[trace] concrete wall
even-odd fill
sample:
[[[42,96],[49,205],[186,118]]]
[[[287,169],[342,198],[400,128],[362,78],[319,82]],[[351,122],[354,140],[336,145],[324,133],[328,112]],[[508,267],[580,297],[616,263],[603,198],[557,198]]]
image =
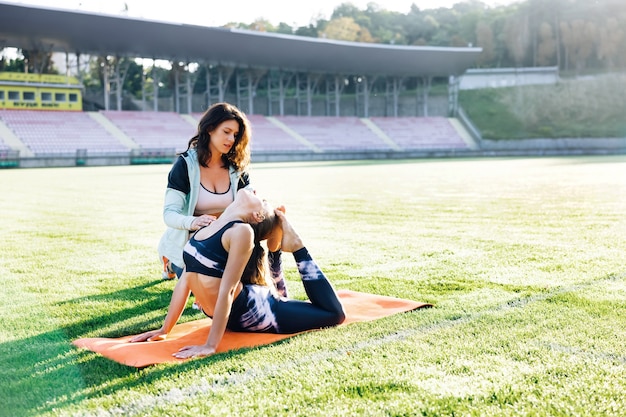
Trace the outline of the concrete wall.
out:
[[[626,138],[585,139],[573,138],[559,139],[496,140],[482,140],[478,149],[444,149],[401,151],[379,151],[329,152],[318,153],[310,152],[292,152],[252,153],[252,163],[275,162],[361,160],[388,160],[405,159],[438,158],[481,157],[504,157],[511,156],[520,157],[584,155],[626,155]],[[175,155],[170,158],[148,159],[137,161],[129,152],[128,156],[67,157],[59,157],[23,158],[18,160],[18,164],[11,166],[4,166],[0,164],[0,168],[32,168],[55,167],[95,166],[122,165],[156,163],[167,164],[173,162]]]
[[[538,152],[561,152],[573,154],[584,154],[588,153],[593,154],[603,153],[610,154],[622,154],[626,153],[626,138],[561,138],[557,139],[549,138],[539,139],[494,140],[482,139],[480,143],[480,149],[486,152],[495,151],[501,152],[508,151],[537,153]]]
[[[558,67],[533,67],[529,68],[508,68],[486,69],[468,69],[465,74],[461,77],[459,87],[462,90],[486,88],[511,87],[526,85],[557,84],[559,78]]]

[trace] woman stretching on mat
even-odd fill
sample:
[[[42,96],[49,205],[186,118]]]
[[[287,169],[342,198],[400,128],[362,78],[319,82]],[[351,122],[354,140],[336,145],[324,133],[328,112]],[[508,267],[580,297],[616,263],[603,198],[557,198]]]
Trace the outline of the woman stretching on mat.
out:
[[[308,252],[299,236],[285,217],[284,208],[273,210],[266,201],[262,200],[249,190],[242,189],[237,192],[234,202],[226,208],[222,215],[208,226],[201,229],[189,240],[184,249],[185,269],[175,287],[163,327],[135,336],[130,342],[163,340],[180,318],[191,291],[203,307],[203,311],[214,319],[205,345],[186,346],[173,355],[178,358],[187,358],[205,356],[215,353],[226,329],[233,331],[292,333],[341,324],[345,318],[344,310],[334,289]],[[266,278],[267,271],[263,247],[259,243],[272,232],[282,232],[281,251],[292,253],[310,302],[289,299],[277,296],[271,280]]]

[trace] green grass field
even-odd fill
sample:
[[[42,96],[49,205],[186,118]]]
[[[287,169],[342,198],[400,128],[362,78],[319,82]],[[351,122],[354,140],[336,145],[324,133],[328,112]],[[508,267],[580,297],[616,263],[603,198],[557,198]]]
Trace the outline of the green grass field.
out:
[[[626,401],[626,156],[520,159],[457,159],[402,161],[254,164],[251,175],[258,191],[272,202],[286,204],[289,215],[311,252],[336,287],[434,303],[434,308],[297,336],[273,345],[231,352],[178,364],[160,365],[139,370],[117,364],[71,344],[78,337],[121,336],[160,326],[174,282],[162,281],[155,247],[164,227],[161,210],[168,165],[0,170],[0,360],[0,416],[605,416],[624,415]],[[295,298],[305,297],[291,257],[284,258],[290,292]],[[189,307],[183,316],[185,322],[203,317]]]

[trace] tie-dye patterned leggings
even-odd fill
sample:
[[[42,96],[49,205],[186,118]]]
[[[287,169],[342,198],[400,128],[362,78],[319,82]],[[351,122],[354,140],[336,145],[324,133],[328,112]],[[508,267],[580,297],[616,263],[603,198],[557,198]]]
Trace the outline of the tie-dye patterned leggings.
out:
[[[245,285],[233,303],[227,327],[233,331],[243,331],[281,333],[292,333],[340,324],[345,318],[345,313],[336,293],[328,280],[305,248],[303,248],[293,253],[304,287],[310,302],[275,297],[267,287],[256,285]]]

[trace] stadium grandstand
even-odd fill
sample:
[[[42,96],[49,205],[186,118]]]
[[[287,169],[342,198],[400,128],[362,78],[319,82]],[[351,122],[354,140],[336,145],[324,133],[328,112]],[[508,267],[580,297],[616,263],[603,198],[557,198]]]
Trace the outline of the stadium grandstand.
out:
[[[233,29],[177,24],[0,2],[0,47],[47,53],[64,53],[68,63],[70,54],[78,67],[84,57],[101,57],[105,70],[99,110],[84,111],[82,84],[68,67],[66,75],[0,73],[0,166],[38,167],[42,166],[105,165],[172,162],[177,152],[184,150],[204,109],[214,102],[227,101],[237,105],[249,116],[253,130],[253,161],[322,160],[420,157],[425,156],[472,155],[480,150],[480,140],[459,108],[457,99],[460,79],[481,53],[481,48],[423,47],[357,43]],[[106,57],[158,60],[172,62],[173,97],[165,101],[158,95],[158,77],[153,73],[152,96],[135,102],[135,110],[122,110],[122,61]],[[430,97],[432,79],[447,80],[447,96]],[[193,94],[199,67],[204,67],[206,92]],[[406,96],[407,85],[414,86],[415,95]],[[350,94],[345,93],[348,83],[352,88]]]

